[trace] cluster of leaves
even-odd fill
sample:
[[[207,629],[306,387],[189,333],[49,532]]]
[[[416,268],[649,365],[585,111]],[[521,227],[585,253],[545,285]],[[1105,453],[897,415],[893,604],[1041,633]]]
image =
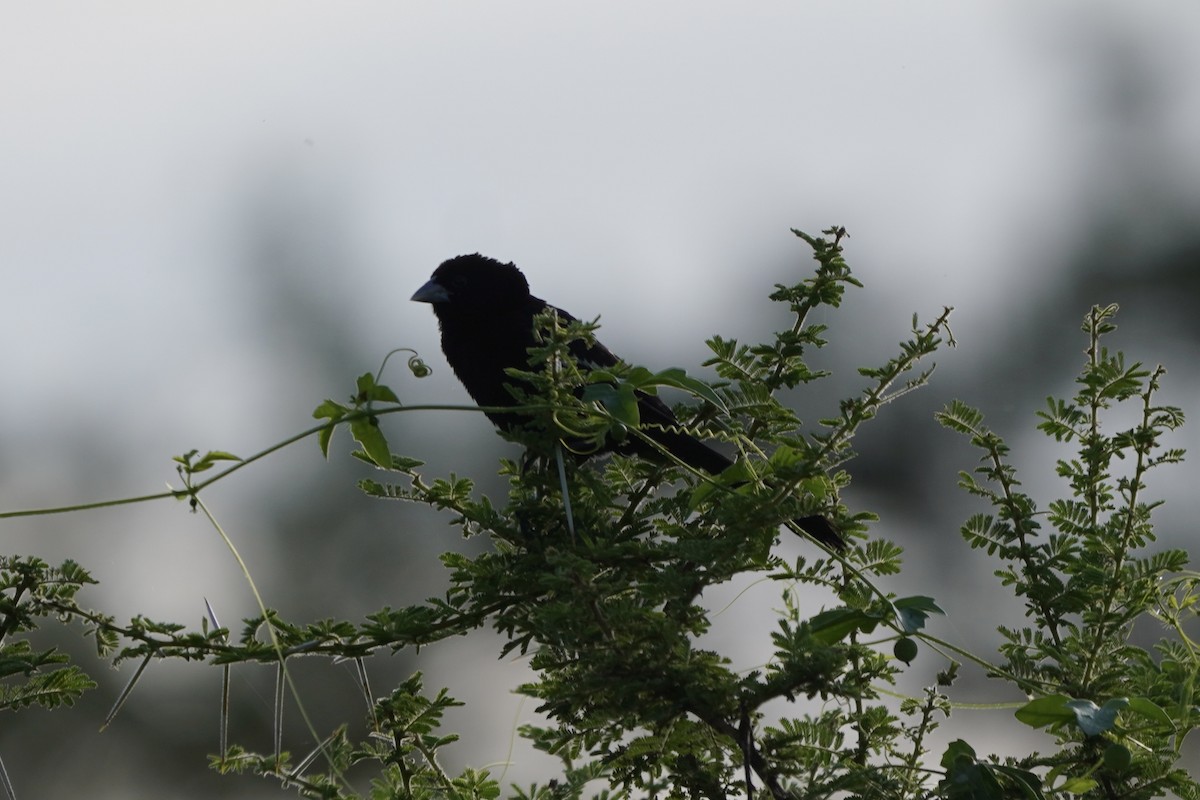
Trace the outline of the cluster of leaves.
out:
[[[1188,554],[1180,549],[1142,554],[1154,540],[1150,514],[1161,501],[1147,501],[1145,480],[1153,468],[1182,461],[1183,451],[1163,445],[1162,438],[1183,424],[1182,410],[1155,402],[1165,369],[1125,363],[1122,353],[1110,353],[1100,340],[1114,331],[1115,306],[1093,307],[1082,324],[1088,339],[1087,358],[1072,400],[1050,398],[1038,428],[1057,442],[1076,445],[1071,457],[1057,460],[1057,470],[1070,492],[1039,512],[1036,500],[1022,490],[1004,440],[984,426],[981,412],[956,402],[937,416],[946,427],[967,435],[983,455],[975,474],[962,472],[960,486],[994,506],[995,513],[972,516],[961,530],[967,541],[1002,563],[995,575],[1024,601],[1030,626],[1001,628],[1003,661],[991,671],[1037,698],[1017,712],[1018,719],[1034,727],[1050,727],[1061,745],[1056,753],[1011,760],[1015,766],[1048,768],[1045,782],[1059,791],[1125,798],[1154,797],[1168,790],[1185,797],[1200,797],[1200,788],[1179,766],[1183,739],[1200,721],[1194,685],[1200,670],[1200,651],[1183,629],[1192,612],[1200,577],[1187,571]],[[1132,640],[1135,624],[1163,623],[1174,635],[1158,642],[1150,653]],[[1104,422],[1126,403],[1136,406],[1136,423],[1129,429],[1107,432]],[[1044,523],[1053,530],[1041,536]]]
[[[83,693],[96,687],[96,683],[77,665],[71,664],[68,656],[54,647],[35,649],[28,636],[43,625],[44,619],[58,617],[61,606],[75,607],[75,595],[86,585],[96,582],[78,563],[68,561],[56,568],[37,558],[0,555],[0,713],[36,706],[50,709],[73,706]],[[0,789],[5,797],[15,798],[15,792],[2,762],[0,762]]]
[[[883,406],[929,380],[920,364],[952,339],[946,310],[928,325],[917,324],[888,363],[860,370],[868,385],[807,435],[780,392],[825,377],[805,362],[826,331],[808,318],[817,307],[837,308],[855,281],[842,256],[843,230],[815,237],[796,232],[815,251],[815,274],[772,293],[793,315],[793,325],[760,345],[714,337],[709,344],[718,381],[706,384],[675,368],[658,372],[622,365],[600,371],[575,364],[572,343],[592,338],[596,325],[545,318],[518,396],[532,423],[519,436],[530,454],[523,463],[503,462],[510,489],[502,504],[478,495],[467,477],[428,477],[420,460],[392,452],[382,422],[384,415],[409,410],[375,372],[361,376],[348,403],[324,401],[314,413],[321,450],[328,453],[336,427],[346,427],[362,449],[355,456],[384,474],[359,483],[366,495],[444,509],[465,537],[486,537],[492,546],[479,556],[443,555],[451,586],[444,595],[413,606],[383,609],[359,623],[339,620],[293,625],[265,607],[234,636],[213,617],[196,631],[139,617],[126,624],[77,605],[74,593],[91,579],[73,563],[56,570],[29,559],[0,562],[0,658],[9,705],[69,703],[91,684],[54,651],[36,653],[20,638],[48,614],[83,623],[104,655],[141,664],[112,711],[128,698],[142,672],[157,659],[203,659],[223,668],[255,662],[277,664],[276,706],[281,710],[295,657],[349,660],[357,666],[364,697],[363,721],[309,734],[316,747],[297,760],[282,749],[282,711],[278,711],[274,750],[257,754],[222,738],[214,769],[268,776],[309,798],[360,797],[354,786],[366,775],[372,797],[496,798],[505,790],[486,770],[446,771],[440,751],[457,738],[441,731],[443,713],[458,704],[444,689],[430,694],[417,674],[378,700],[367,676],[371,656],[492,627],[506,639],[500,655],[525,653],[534,676],[520,691],[537,700],[546,723],[521,729],[534,746],[560,759],[561,772],[546,783],[507,789],[515,797],[540,800],[596,796],[731,797],[764,790],[773,797],[1032,798],[1083,794],[1100,797],[1200,796],[1200,789],[1179,766],[1182,740],[1195,723],[1196,648],[1184,631],[1199,597],[1182,552],[1139,555],[1153,540],[1144,483],[1148,470],[1182,458],[1159,440],[1183,421],[1179,410],[1153,403],[1162,371],[1127,365],[1100,345],[1115,309],[1096,309],[1088,316],[1089,358],[1073,401],[1051,401],[1040,428],[1078,453],[1058,464],[1070,492],[1043,512],[1021,489],[1002,439],[984,427],[979,412],[954,402],[939,417],[983,450],[983,465],[961,483],[996,509],[968,520],[962,534],[1002,564],[996,576],[1026,602],[1030,626],[1004,629],[1000,663],[972,655],[925,633],[926,619],[940,610],[932,597],[893,597],[880,579],[900,571],[900,548],[864,535],[873,517],[841,506],[853,437]],[[949,658],[922,695],[894,704],[884,696],[922,645],[977,662],[1033,699],[1018,708],[1017,720],[1056,732],[1056,751],[1008,758],[981,755],[963,738],[931,753],[931,734],[950,716],[958,664]],[[657,462],[617,455],[592,463],[581,457],[609,442],[640,436],[637,397],[666,389],[684,392],[694,402],[676,408],[683,430],[736,448],[738,463],[719,477],[701,474],[663,452]],[[706,590],[747,574],[766,576],[782,588],[781,611],[759,631],[774,651],[766,665],[744,672],[708,643],[713,613],[701,602]],[[829,516],[851,543],[847,551],[785,561],[777,554],[780,526],[815,512]],[[221,451],[177,458],[185,489],[166,493],[208,513],[198,494],[209,483],[279,448],[242,460]],[[1140,403],[1142,421],[1130,430],[1105,434],[1104,416],[1126,401]],[[1175,634],[1148,652],[1131,641],[1134,624],[1162,622]],[[194,477],[227,460],[237,464],[203,482]],[[812,608],[813,587],[828,598],[824,610]],[[419,377],[429,369],[414,355],[408,366]]]
[[[0,713],[36,705],[46,708],[72,706],[85,691],[95,687],[95,683],[76,665],[69,664],[69,657],[55,648],[37,649],[22,635],[38,629],[43,619],[56,616],[63,605],[73,605],[75,596],[85,585],[96,583],[82,567],[69,560],[56,569],[38,558],[0,556],[0,682]]]

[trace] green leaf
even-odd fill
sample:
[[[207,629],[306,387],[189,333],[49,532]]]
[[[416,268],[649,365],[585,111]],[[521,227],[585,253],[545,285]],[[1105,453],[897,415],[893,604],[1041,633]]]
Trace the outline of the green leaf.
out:
[[[1090,736],[1097,736],[1112,729],[1119,712],[1130,704],[1126,698],[1114,698],[1101,707],[1089,700],[1072,699],[1064,695],[1054,695],[1035,699],[1016,711],[1015,718],[1032,727],[1038,728],[1075,722],[1084,734]]]
[[[375,378],[373,373],[368,372],[360,376],[356,381],[356,386],[358,397],[365,399],[367,395],[375,386]]]
[[[376,465],[385,469],[391,467],[391,456],[386,439],[373,417],[357,417],[350,422],[351,433],[354,439],[360,444]]]
[[[1055,787],[1056,790],[1075,795],[1085,794],[1096,788],[1099,784],[1094,779],[1086,777],[1073,777],[1065,780],[1059,786]]]
[[[344,416],[352,411],[351,409],[332,400],[326,399],[313,411],[312,416],[316,419],[328,419],[332,422],[337,422]]]
[[[1014,796],[998,779],[1003,777],[1011,787],[1015,787],[1019,795],[1030,800],[1045,800],[1037,776],[1029,771],[1007,766],[979,762],[973,748],[961,739],[949,743],[941,759],[941,766],[946,770],[945,777],[940,784],[945,797],[972,800],[1005,800]]]
[[[840,641],[855,631],[871,633],[880,622],[878,617],[858,609],[846,608],[838,608],[821,612],[810,619],[808,624],[813,637],[823,644],[833,644]]]
[[[796,466],[804,463],[804,456],[795,448],[787,445],[781,445],[770,455],[769,462],[773,471],[777,474],[786,474],[795,470]]]
[[[941,766],[948,769],[957,761],[966,760],[973,762],[976,758],[976,752],[968,743],[963,740],[960,739],[950,742],[944,752],[940,762]]]
[[[365,373],[356,380],[357,395],[355,399],[357,403],[383,402],[400,403],[399,399],[390,387],[376,383],[375,376],[371,373]]]
[[[1044,795],[1041,789],[1041,782],[1035,774],[1029,771],[997,764],[992,764],[987,767],[997,774],[1003,776],[1016,785],[1021,794],[1030,800],[1044,800]]]
[[[1128,748],[1116,742],[1112,742],[1106,748],[1102,756],[1103,763],[1107,769],[1120,773],[1128,769],[1132,763],[1132,754]]]
[[[318,432],[318,443],[324,457],[328,458],[329,445],[336,426],[336,423],[331,423]]]
[[[376,385],[368,397],[369,401],[380,402],[385,402],[399,404],[399,398],[391,388],[385,385]]]
[[[596,402],[601,404],[614,419],[626,425],[637,428],[640,423],[640,413],[635,389],[630,383],[621,383],[616,385],[604,383],[587,385],[581,398],[586,402]]]
[[[328,458],[329,445],[336,425],[344,416],[352,412],[350,408],[326,398],[313,412],[312,416],[316,419],[328,419],[330,424],[318,433],[318,443],[324,457]]]
[[[1064,695],[1053,695],[1034,699],[1018,709],[1014,715],[1019,721],[1033,728],[1041,728],[1046,726],[1071,722],[1075,718],[1075,714],[1067,705],[1072,699]]]
[[[1128,699],[1128,711],[1143,717],[1151,721],[1175,730],[1176,726],[1168,713],[1157,704],[1145,697],[1134,697]]]
[[[923,629],[929,615],[934,613],[944,615],[944,611],[937,605],[933,598],[925,596],[912,596],[904,598],[899,598],[893,602],[903,630],[909,634]]]
[[[225,451],[208,451],[200,460],[193,464],[189,471],[192,473],[198,473],[212,468],[216,463],[224,461],[243,461],[240,457]]]
[[[723,413],[728,413],[729,410],[723,400],[710,385],[696,378],[687,375],[683,369],[675,367],[661,371],[653,377],[653,382],[684,390],[716,407]]]

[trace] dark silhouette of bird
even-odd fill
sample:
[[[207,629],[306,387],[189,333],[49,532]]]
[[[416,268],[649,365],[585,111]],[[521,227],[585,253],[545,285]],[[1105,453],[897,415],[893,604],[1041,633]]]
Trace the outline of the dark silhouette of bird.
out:
[[[440,265],[429,280],[414,293],[411,300],[431,304],[440,325],[442,349],[451,368],[477,405],[484,407],[516,407],[519,403],[507,387],[518,382],[505,370],[529,368],[529,349],[535,345],[535,317],[553,310],[562,321],[573,322],[576,318],[531,294],[527,280],[516,265],[474,254],[449,259]],[[672,409],[654,394],[636,393],[642,433],[687,465],[716,476],[734,463],[730,459],[680,429]],[[571,354],[583,368],[615,367],[620,360],[601,343],[576,340],[571,345]],[[844,541],[828,520],[816,514],[794,520],[812,538],[838,550],[844,548]],[[655,446],[634,435],[618,443],[608,442],[603,449],[662,461],[662,455]],[[521,413],[488,410],[484,413],[502,431],[509,432],[529,422]]]

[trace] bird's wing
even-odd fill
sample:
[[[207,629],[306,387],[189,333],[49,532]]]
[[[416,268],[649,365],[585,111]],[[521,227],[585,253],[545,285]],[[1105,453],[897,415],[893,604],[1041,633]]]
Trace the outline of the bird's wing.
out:
[[[571,341],[569,351],[582,368],[603,369],[617,366],[622,361],[602,343],[593,339],[590,343],[580,340]],[[671,426],[677,424],[677,419],[669,406],[656,396],[638,392],[640,411],[643,423],[662,426]],[[559,308],[547,305],[562,319],[568,322],[576,321],[576,318]]]
[[[640,421],[646,435],[677,457],[692,466],[716,475],[731,465],[731,460],[688,434],[678,430],[678,419],[668,404],[656,396],[638,390],[637,398]],[[610,368],[620,363],[620,359],[599,341],[586,342],[577,339],[569,345],[570,353],[583,368]],[[618,449],[623,452],[633,451],[647,457],[658,458],[659,454],[654,451],[653,447],[635,438]],[[570,314],[555,307],[551,307],[564,321],[575,321]]]

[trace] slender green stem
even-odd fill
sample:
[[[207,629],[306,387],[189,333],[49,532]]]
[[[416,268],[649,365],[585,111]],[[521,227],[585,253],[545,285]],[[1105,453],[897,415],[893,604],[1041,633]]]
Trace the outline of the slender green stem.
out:
[[[195,495],[202,490],[226,478],[244,468],[285,448],[319,433],[332,425],[338,425],[358,419],[395,413],[417,411],[446,411],[491,412],[514,411],[508,408],[437,404],[426,404],[357,411],[351,412],[335,422],[328,422],[308,428],[235,463],[205,479],[196,482],[188,489],[172,489],[162,492],[117,499],[43,508],[0,512],[0,519],[5,519],[60,514],[142,503],[166,499],[183,500]],[[537,404],[518,407],[516,411],[543,410],[553,407],[547,404]]]

